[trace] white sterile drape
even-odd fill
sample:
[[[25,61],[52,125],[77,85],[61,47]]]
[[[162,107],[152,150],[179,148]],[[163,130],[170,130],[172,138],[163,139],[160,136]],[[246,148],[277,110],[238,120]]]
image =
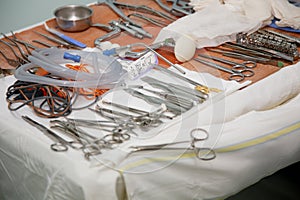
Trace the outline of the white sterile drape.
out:
[[[31,111],[25,108],[16,112],[7,111],[4,95],[0,98],[2,109],[1,115],[0,148],[0,195],[1,199],[85,199],[89,200],[102,199],[157,199],[215,199],[227,197],[237,192],[280,169],[300,160],[300,94],[300,63],[286,67],[264,79],[239,91],[233,91],[229,94],[213,100],[206,105],[196,107],[174,123],[167,125],[164,129],[150,137],[135,138],[114,151],[107,151],[101,156],[93,158],[89,161],[84,159],[82,152],[73,150],[63,153],[54,152],[48,147],[53,142],[21,119],[20,115],[32,115]],[[190,131],[195,128],[202,128],[208,131],[209,139],[201,144],[205,147],[213,148],[216,153],[216,159],[208,161],[197,160],[193,151],[187,150],[141,152],[131,153],[129,146],[138,145],[157,144],[176,141],[185,141],[190,140]],[[14,81],[13,77],[1,79],[0,93],[5,94],[6,88]],[[74,116],[95,118],[89,112],[77,111]],[[223,88],[239,88],[236,83],[232,85],[226,82]],[[47,125],[49,120],[39,118],[38,121]]]
[[[118,150],[120,151],[108,151],[99,156],[92,157],[90,161],[86,160],[82,152],[69,148],[68,152],[55,152],[49,148],[53,142],[39,130],[26,123],[20,116],[27,115],[46,126],[49,127],[49,119],[40,118],[34,115],[32,111],[26,106],[19,110],[13,112],[8,110],[5,95],[7,89],[16,79],[12,76],[0,79],[0,104],[1,108],[0,117],[0,199],[6,200],[32,199],[37,199],[80,200],[84,199],[88,200],[105,199],[109,200],[122,198],[125,194],[124,189],[126,186],[119,171],[115,167],[127,157],[127,152]],[[222,98],[249,84],[249,81],[242,84],[231,81],[225,81],[207,74],[203,75],[200,73],[187,71],[187,75],[198,81],[201,78],[203,84],[223,90]],[[98,115],[86,109],[85,110],[73,111],[71,117],[83,119],[98,119]],[[164,79],[169,78],[156,71],[150,72],[146,75],[152,75],[155,77]],[[129,99],[122,94],[121,98],[116,99],[126,101]],[[99,136],[99,132],[89,130],[89,133]],[[131,106],[137,107],[143,101],[141,100]],[[140,83],[136,79],[135,84]]]
[[[195,114],[181,124],[175,125],[160,133],[162,143],[166,142],[165,138],[177,134],[175,138],[185,140],[189,140],[189,132],[194,128],[198,127],[206,129],[209,133],[209,140],[203,143],[203,147],[212,147],[216,152],[216,159],[209,161],[202,161],[197,159],[192,151],[168,151],[160,150],[150,153],[133,153],[117,168],[122,169],[129,199],[222,199],[234,194],[248,186],[273,173],[280,169],[300,160],[300,93],[300,63],[287,67],[274,74],[247,88],[235,93]],[[224,111],[219,109],[225,106]]]

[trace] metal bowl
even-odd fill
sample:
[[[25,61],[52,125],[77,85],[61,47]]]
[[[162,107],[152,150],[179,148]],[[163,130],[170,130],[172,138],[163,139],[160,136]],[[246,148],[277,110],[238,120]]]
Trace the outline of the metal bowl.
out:
[[[55,14],[57,25],[58,23],[59,28],[65,31],[74,32],[81,31],[85,30],[90,27],[91,23],[91,17],[93,13],[92,9],[86,6],[80,5],[68,5],[57,8],[54,12],[54,16]]]

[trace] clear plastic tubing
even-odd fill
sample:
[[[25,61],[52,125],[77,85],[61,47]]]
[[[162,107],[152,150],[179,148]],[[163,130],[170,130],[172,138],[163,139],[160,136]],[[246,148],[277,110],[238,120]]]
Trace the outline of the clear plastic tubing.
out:
[[[114,58],[106,56],[99,52],[88,52],[77,50],[69,50],[53,48],[45,49],[32,52],[32,56],[27,57],[32,62],[21,66],[15,71],[15,76],[18,80],[25,81],[48,84],[52,84],[60,86],[77,87],[109,88],[113,87],[120,79],[125,73],[120,63]],[[81,58],[81,62],[87,65],[93,69],[90,73],[85,72],[81,72],[67,68],[63,64],[71,63],[72,61],[65,59],[64,56],[65,52],[80,56]],[[42,68],[50,73],[55,76],[62,78],[63,80],[54,79],[50,77],[44,77],[32,74],[27,71],[31,69],[37,67],[37,66]]]

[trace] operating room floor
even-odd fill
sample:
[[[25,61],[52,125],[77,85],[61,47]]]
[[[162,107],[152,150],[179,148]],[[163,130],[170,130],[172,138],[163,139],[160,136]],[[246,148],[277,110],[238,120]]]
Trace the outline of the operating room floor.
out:
[[[247,188],[235,195],[225,200],[300,200],[300,162],[296,163],[288,167],[281,170],[270,176],[266,177],[257,183]]]

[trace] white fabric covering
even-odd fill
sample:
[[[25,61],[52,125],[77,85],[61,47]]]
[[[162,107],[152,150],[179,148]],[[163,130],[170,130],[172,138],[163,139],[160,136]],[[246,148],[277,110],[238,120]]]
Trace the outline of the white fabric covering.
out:
[[[171,36],[176,40],[184,35],[192,38],[196,41],[197,48],[201,48],[211,46],[217,46],[226,42],[235,40],[235,34],[242,32],[250,33],[265,25],[270,24],[272,19],[275,17],[280,20],[275,23],[279,26],[283,27],[288,26],[296,29],[300,29],[300,7],[297,7],[285,0],[253,0],[249,1],[245,0],[225,0],[223,5],[220,0],[191,0],[191,4],[196,11],[194,14],[188,15],[177,20],[161,30],[156,38],[156,42],[161,41]]]
[[[286,67],[259,82],[212,103],[202,110],[200,106],[180,123],[168,127],[158,134],[155,141],[160,138],[163,143],[169,139],[185,140],[189,139],[189,131],[196,127],[206,128],[210,135],[209,140],[202,145],[214,148],[217,153],[216,159],[211,161],[200,161],[196,159],[192,151],[163,151],[128,154],[113,166],[106,162],[90,162],[85,160],[80,152],[71,150],[65,153],[58,153],[51,151],[49,147],[50,141],[37,130],[20,119],[20,115],[31,113],[25,110],[10,113],[5,106],[4,95],[1,98],[2,113],[1,111],[0,152],[1,161],[0,170],[0,199],[85,199],[89,200],[102,199],[122,199],[127,196],[131,199],[215,199],[229,196],[284,167],[300,160],[300,116],[299,112],[300,72],[300,62],[295,65]],[[0,79],[1,83],[0,91],[3,95],[6,89],[14,80],[10,78]],[[107,152],[107,157],[120,156],[115,152]],[[80,117],[86,117],[89,113],[81,113]],[[47,120],[38,119],[46,124]],[[148,144],[146,139],[143,143]],[[120,152],[127,153],[119,149]]]

